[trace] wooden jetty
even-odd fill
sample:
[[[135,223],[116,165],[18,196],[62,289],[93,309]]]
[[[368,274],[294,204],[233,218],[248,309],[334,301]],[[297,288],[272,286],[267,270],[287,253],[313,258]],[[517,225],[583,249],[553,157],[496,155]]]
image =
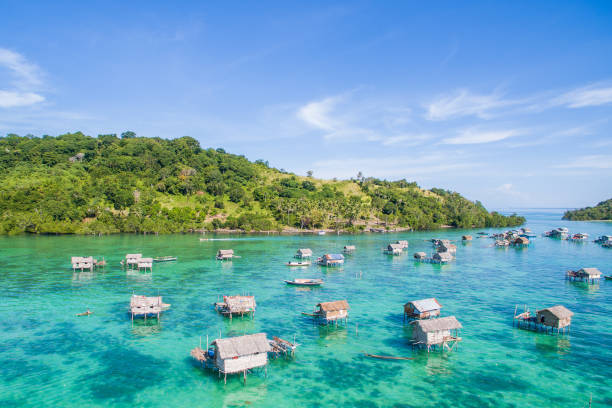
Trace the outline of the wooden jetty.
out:
[[[582,268],[576,271],[570,270],[566,271],[566,279],[576,281],[584,281],[590,284],[598,283],[602,275],[600,271],[596,268],[588,267],[590,268]]]
[[[294,257],[300,259],[308,258],[312,257],[313,253],[311,249],[307,248],[301,248],[299,249],[298,249]]]
[[[130,305],[130,312],[132,320],[136,317],[143,317],[146,321],[146,318],[155,316],[159,319],[160,314],[172,305],[163,303],[161,296],[150,297],[132,294]]]
[[[244,379],[244,384],[246,384],[246,376],[248,372],[254,369],[263,367],[267,376],[268,353],[274,351],[265,333],[258,333],[249,335],[217,339],[204,349],[197,347],[190,351],[191,356],[206,368],[210,368],[218,370],[219,376],[224,375],[224,384],[227,384],[227,374],[242,374]]]
[[[300,345],[295,342],[295,338],[293,343],[275,336],[273,336],[273,339],[269,341],[271,350],[275,357],[282,355],[286,357],[294,357],[295,349]]]
[[[217,302],[214,304],[217,311],[223,315],[232,319],[233,315],[240,315],[241,317],[245,315],[250,315],[253,320],[256,309],[256,304],[254,296],[247,296],[237,295],[235,296],[223,296],[223,302]]]
[[[426,347],[428,352],[438,346],[442,350],[452,351],[455,345],[463,339],[459,335],[459,330],[463,327],[454,316],[445,317],[427,320],[418,320],[414,321],[413,338],[412,343],[413,347]]]
[[[219,249],[217,253],[216,258],[217,260],[221,260],[223,261],[227,260],[231,260],[235,257],[234,252],[232,249]]]
[[[416,300],[408,302],[404,306],[404,322],[407,319],[427,319],[440,316],[441,304],[434,298],[427,298],[429,299]]]
[[[513,326],[516,321],[517,327],[525,329],[540,331],[541,330],[554,335],[555,329],[558,335],[561,331],[564,333],[567,327],[569,333],[573,313],[562,305],[558,305],[536,311],[535,315],[531,313],[528,307],[524,304],[523,312],[517,314],[518,304],[515,308],[513,320]]]
[[[318,321],[324,324],[335,323],[337,327],[339,321],[343,321],[346,325],[348,318],[348,311],[350,308],[348,302],[345,300],[339,300],[341,301],[324,302],[317,304],[313,313],[312,314],[302,313],[302,314],[313,317]]]

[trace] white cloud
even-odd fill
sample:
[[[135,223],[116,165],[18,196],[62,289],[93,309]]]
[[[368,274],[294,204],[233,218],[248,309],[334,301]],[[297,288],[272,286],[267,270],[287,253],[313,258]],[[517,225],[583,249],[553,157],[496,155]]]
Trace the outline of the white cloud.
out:
[[[485,119],[491,117],[491,111],[497,109],[517,103],[515,102],[502,99],[501,95],[494,93],[487,95],[481,95],[472,93],[466,89],[460,89],[452,95],[445,96],[433,102],[429,103],[426,107],[427,112],[425,117],[429,120],[436,121],[449,119],[464,116],[476,116]]]
[[[552,104],[566,106],[570,108],[579,108],[593,106],[597,106],[612,103],[612,86],[594,85],[596,86],[589,86],[577,89],[566,93],[552,100]]]
[[[33,105],[41,102],[46,99],[38,93],[42,83],[39,67],[27,61],[22,55],[7,49],[0,48],[0,68],[4,68],[9,71],[12,80],[10,84],[13,89],[0,89],[0,107],[7,108]]]
[[[312,129],[321,131],[324,138],[329,141],[338,140],[358,140],[372,142],[379,142],[384,145],[395,144],[409,141],[413,144],[424,139],[419,135],[410,136],[409,128],[411,123],[410,116],[411,110],[396,103],[374,101],[356,97],[356,90],[342,94],[327,97],[317,101],[310,102],[297,109],[296,116],[300,121]]]
[[[582,156],[568,162],[554,166],[555,168],[578,169],[612,169],[612,155],[585,155],[587,156]]]
[[[467,129],[460,132],[459,136],[443,139],[441,143],[448,144],[477,144],[494,142],[506,139],[520,134],[520,132],[516,130],[483,131],[475,129]]]
[[[506,196],[517,198],[522,200],[526,200],[528,199],[528,195],[522,192],[516,190],[515,186],[511,183],[505,183],[495,188],[495,192],[500,193]]]

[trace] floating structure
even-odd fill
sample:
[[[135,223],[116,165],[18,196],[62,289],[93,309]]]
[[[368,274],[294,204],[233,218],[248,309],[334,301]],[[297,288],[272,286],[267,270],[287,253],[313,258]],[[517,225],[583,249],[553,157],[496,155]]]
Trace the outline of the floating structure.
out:
[[[518,306],[515,306],[515,310],[513,319],[513,323],[516,322],[518,327],[521,328],[533,330],[542,330],[548,333],[550,328],[550,333],[553,334],[556,329],[558,335],[562,330],[565,334],[565,328],[570,329],[571,321],[573,313],[562,305],[558,305],[540,310],[537,310],[535,315],[532,314],[526,305],[524,305],[524,312],[517,314]]]
[[[544,236],[553,238],[566,239],[569,233],[568,229],[564,227],[558,227],[558,228],[548,231],[544,233]]]
[[[339,321],[344,321],[345,325],[348,318],[349,303],[345,300],[339,300],[341,301],[325,302],[317,304],[313,313],[314,314],[302,313],[302,314],[314,317],[314,319],[326,324],[335,322],[337,326]]]
[[[570,270],[566,272],[566,279],[570,280],[579,281],[585,281],[588,283],[595,283],[599,281],[601,277],[601,272],[597,268],[593,268],[589,267],[590,268],[582,268],[578,271],[574,271]]]
[[[232,249],[219,249],[216,256],[216,259],[224,261],[225,260],[231,260],[235,257],[234,252]]]
[[[162,256],[164,257],[159,257],[153,258],[153,262],[164,262],[177,261],[177,257],[171,256]]]
[[[319,286],[323,284],[323,280],[321,279],[295,279],[291,281],[287,280],[283,281],[290,285],[301,286]]]
[[[138,271],[144,270],[146,272],[147,268],[151,272],[152,272],[153,258],[139,258],[137,262],[137,267]]]
[[[307,248],[300,248],[302,249],[298,249],[296,254],[295,257],[296,258],[301,259],[308,258],[312,257],[313,253],[311,249]]]
[[[355,245],[346,245],[345,247],[344,245],[343,252],[346,254],[352,254],[356,249]]]
[[[453,255],[449,252],[438,252],[433,255],[432,260],[433,263],[437,263],[444,264],[450,262],[454,259]]]
[[[567,238],[572,241],[579,242],[583,242],[587,240],[588,238],[588,234],[586,233],[576,233],[577,234],[573,234],[571,237]]]
[[[445,317],[427,320],[418,320],[414,322],[412,347],[426,347],[428,352],[432,349],[439,347],[443,350],[451,351],[458,342],[462,340],[459,336],[459,330],[463,327],[454,316]]]
[[[73,270],[74,271],[79,270],[83,271],[89,269],[92,273],[95,266],[93,257],[71,257],[71,262]]]
[[[510,245],[510,241],[506,239],[500,239],[496,240],[494,245],[497,247],[506,247]]]
[[[407,240],[399,240],[395,243],[399,245],[400,245],[401,248],[404,249],[408,248],[409,244]]]
[[[121,261],[122,265],[128,268],[133,269],[137,268],[138,262],[138,260],[142,258],[142,254],[126,254],[125,259]]]
[[[408,302],[404,306],[404,321],[407,319],[427,319],[439,316],[441,307],[442,307],[439,303],[435,298],[427,298],[429,299],[416,300]]]
[[[308,266],[312,263],[309,261],[298,261],[296,262],[290,261],[285,264],[285,265],[294,267],[295,266]]]
[[[521,247],[528,246],[530,243],[529,239],[525,237],[521,236],[518,237],[512,241],[512,245],[516,247]]]
[[[421,261],[425,261],[427,258],[427,254],[424,252],[417,252],[413,255],[415,259]]]
[[[242,374],[246,385],[246,376],[247,372],[256,368],[267,367],[268,361],[268,352],[272,352],[273,349],[265,333],[260,333],[249,335],[218,339],[214,340],[206,350],[202,349],[201,346],[193,349],[190,354],[196,360],[202,363],[203,367],[218,369],[219,375],[224,374],[224,383],[226,384],[228,374]]]
[[[133,294],[130,301],[130,312],[132,320],[136,317],[142,317],[146,320],[147,317],[156,317],[159,319],[160,314],[172,305],[163,303],[161,296],[150,297]]]
[[[446,240],[443,240],[448,242],[442,242],[440,245],[436,246],[436,251],[439,253],[447,252],[451,254],[452,255],[456,254],[457,247]]]
[[[473,239],[471,235],[463,235],[462,238],[463,241],[472,241],[472,239]]]
[[[322,266],[331,267],[339,266],[343,264],[344,262],[344,256],[341,254],[326,254],[321,257],[317,259],[317,263]]]
[[[238,315],[242,316],[250,314],[252,319],[254,319],[256,308],[256,304],[254,296],[247,296],[238,295],[234,296],[223,296],[223,302],[215,302],[215,308],[219,313],[232,319],[233,315]]]
[[[387,245],[387,246],[383,251],[388,254],[393,255],[401,255],[403,251],[403,247],[399,244],[395,243],[391,243]]]
[[[596,243],[603,244],[607,244],[612,243],[612,236],[608,235],[604,235],[602,236],[601,236],[597,239],[593,241]]]

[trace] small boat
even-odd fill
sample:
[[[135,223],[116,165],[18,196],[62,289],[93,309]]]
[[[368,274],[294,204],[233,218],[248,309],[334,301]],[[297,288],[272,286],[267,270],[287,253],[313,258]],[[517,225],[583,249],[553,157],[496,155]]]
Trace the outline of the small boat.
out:
[[[604,278],[607,280],[612,280],[612,276],[610,275],[604,275]]]
[[[412,357],[392,356],[378,355],[370,354],[365,352],[362,353],[367,357],[380,359],[391,360],[413,360],[416,358]]]
[[[308,261],[290,261],[285,264],[288,266],[308,266],[312,263]]]
[[[476,234],[481,235],[488,235],[488,233],[484,232],[479,232]]]
[[[326,233],[326,231],[318,231],[317,234],[320,235],[325,235]]]
[[[92,314],[93,312],[88,309],[86,312],[76,314],[76,316],[88,316]]]
[[[321,279],[296,279],[292,281],[286,280],[284,282],[290,285],[303,286],[318,286],[323,284],[323,280]]]
[[[161,257],[153,258],[153,261],[156,262],[163,262],[176,261],[177,259],[177,257],[171,256],[165,256]]]

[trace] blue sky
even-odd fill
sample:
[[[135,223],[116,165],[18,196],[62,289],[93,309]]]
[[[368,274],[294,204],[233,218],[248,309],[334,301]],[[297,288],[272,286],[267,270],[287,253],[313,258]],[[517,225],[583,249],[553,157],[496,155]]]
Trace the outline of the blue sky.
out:
[[[0,5],[0,134],[57,134],[79,130],[92,135],[132,130],[143,136],[177,137],[188,135],[198,139],[204,147],[219,147],[302,175],[311,169],[318,178],[349,178],[361,171],[365,176],[416,181],[423,186],[455,190],[490,207],[573,207],[591,205],[612,196],[612,2],[472,2],[459,8],[456,2],[214,2],[29,2],[4,0]]]

